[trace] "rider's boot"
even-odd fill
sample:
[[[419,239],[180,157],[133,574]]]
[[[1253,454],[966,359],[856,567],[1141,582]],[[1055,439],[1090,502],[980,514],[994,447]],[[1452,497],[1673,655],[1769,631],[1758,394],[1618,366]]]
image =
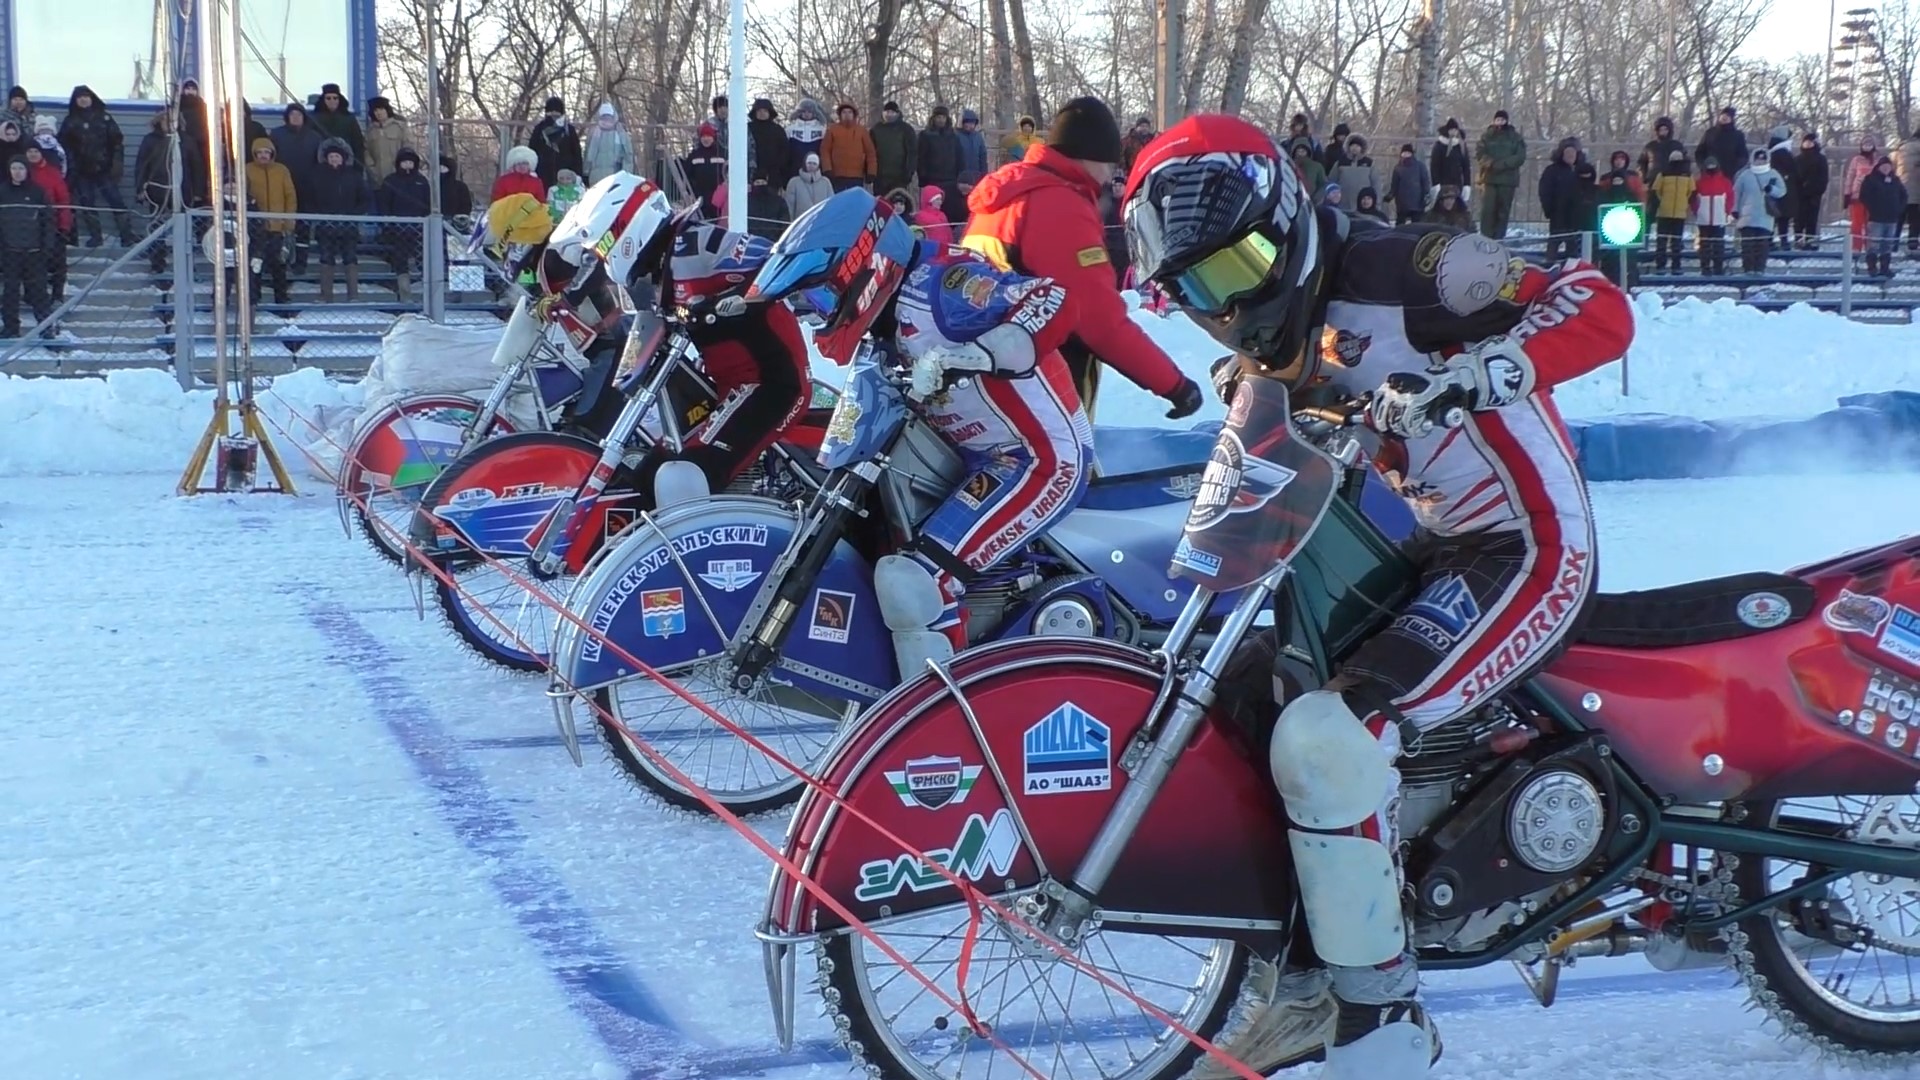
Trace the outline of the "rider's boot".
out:
[[[698,466],[689,461],[664,461],[655,473],[653,486],[654,490],[655,509],[660,510],[679,503],[704,499],[711,493],[705,472]]]
[[[1328,974],[1323,970],[1280,973],[1276,965],[1255,957],[1250,966],[1239,1008],[1213,1042],[1221,1051],[1263,1076],[1323,1057],[1326,1045],[1332,1041],[1338,1007],[1330,992]],[[1234,1080],[1241,1075],[1210,1054],[1198,1060],[1187,1080]]]
[[[965,641],[958,633],[957,603],[950,602],[934,570],[912,556],[888,555],[879,559],[874,570],[874,586],[880,611],[890,631],[901,678],[906,680],[923,671],[928,660],[945,663]]]
[[[1270,767],[1290,821],[1289,842],[1306,917],[1316,950],[1329,967],[1340,1016],[1328,1045],[1323,1080],[1416,1080],[1426,1076],[1439,1044],[1436,1031],[1414,1000],[1418,974],[1408,943],[1393,822],[1398,776],[1391,763],[1397,751],[1396,730],[1387,725],[1385,742],[1336,691],[1321,690],[1300,695],[1282,710],[1270,743]]]

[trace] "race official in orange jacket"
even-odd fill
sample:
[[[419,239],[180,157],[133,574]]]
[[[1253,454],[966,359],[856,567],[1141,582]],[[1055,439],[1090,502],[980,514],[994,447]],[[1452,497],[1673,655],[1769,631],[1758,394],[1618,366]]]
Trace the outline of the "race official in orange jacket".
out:
[[[998,169],[973,189],[967,202],[972,217],[962,244],[1002,268],[1064,284],[1081,313],[1075,336],[1060,350],[1073,374],[1084,408],[1092,418],[1100,363],[1115,366],[1132,381],[1175,403],[1186,380],[1172,360],[1131,318],[1115,284],[1098,201],[1121,159],[1121,135],[1111,110],[1097,98],[1085,97],[1068,102],[1055,116],[1045,140],[1029,147],[1026,158]]]

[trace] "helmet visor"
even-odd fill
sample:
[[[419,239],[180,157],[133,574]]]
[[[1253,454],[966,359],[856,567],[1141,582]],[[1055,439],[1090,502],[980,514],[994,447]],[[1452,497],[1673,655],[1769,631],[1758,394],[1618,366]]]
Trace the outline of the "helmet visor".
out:
[[[1235,300],[1258,291],[1266,284],[1279,256],[1278,246],[1259,229],[1255,229],[1233,244],[1216,252],[1190,267],[1169,276],[1164,282],[1182,305],[1205,316],[1225,313]]]
[[[828,251],[818,248],[788,252],[774,251],[758,275],[749,294],[750,299],[765,301],[780,299],[795,291],[820,283],[822,277],[832,269],[833,260]]]

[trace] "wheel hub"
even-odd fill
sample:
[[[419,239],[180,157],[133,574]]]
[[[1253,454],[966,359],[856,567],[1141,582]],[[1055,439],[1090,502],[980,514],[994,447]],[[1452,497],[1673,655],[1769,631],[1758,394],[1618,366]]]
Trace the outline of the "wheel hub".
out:
[[[1856,871],[1849,876],[1854,920],[1870,929],[1878,946],[1911,954],[1920,954],[1920,880]],[[1906,848],[1920,848],[1920,830],[1898,813],[1902,799],[1889,797],[1876,800],[1863,819],[1850,833],[1850,838],[1858,842]]]

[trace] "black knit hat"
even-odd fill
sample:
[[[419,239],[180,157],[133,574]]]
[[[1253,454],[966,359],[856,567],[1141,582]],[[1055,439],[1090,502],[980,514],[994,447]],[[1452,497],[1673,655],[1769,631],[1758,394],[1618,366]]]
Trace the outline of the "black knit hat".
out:
[[[893,101],[888,101],[883,104],[882,112],[889,112],[900,113],[901,111],[897,103]]]
[[[343,93],[338,83],[326,83],[321,87],[322,96],[329,94],[339,96]]]
[[[563,99],[558,96],[552,96],[545,100],[543,112],[554,112],[565,113],[565,107]]]
[[[1068,157],[1078,160],[1118,164],[1122,157],[1121,135],[1116,119],[1108,106],[1098,98],[1089,96],[1072,99],[1056,113],[1046,139],[1046,144]]]
[[[1494,114],[1494,119],[1506,120],[1511,119],[1506,109],[1496,110]]]

